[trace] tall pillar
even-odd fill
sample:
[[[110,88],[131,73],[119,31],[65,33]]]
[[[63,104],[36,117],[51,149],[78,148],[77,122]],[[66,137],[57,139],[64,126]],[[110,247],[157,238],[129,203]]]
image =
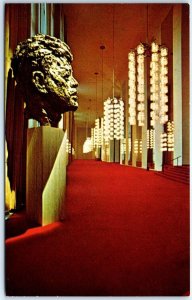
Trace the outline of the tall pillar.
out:
[[[145,66],[144,82],[145,88],[145,94],[144,92],[145,97],[144,104],[145,108],[144,113],[144,126],[142,126],[142,168],[147,169],[147,127],[148,123],[147,125],[148,114],[147,116],[148,107],[147,94],[148,96],[147,89],[147,74],[148,64],[147,59],[146,57]]]
[[[156,122],[155,125],[154,130],[155,128],[155,143],[153,155],[153,160],[155,164],[155,170],[160,171],[162,170],[163,157],[161,149],[161,134],[163,131],[163,125],[162,125],[158,122]]]
[[[136,167],[137,159],[137,155],[139,154],[135,153],[134,149],[134,145],[135,141],[137,138],[137,125],[133,125],[135,126],[132,126],[132,166]]]
[[[174,135],[174,158],[181,156],[180,157],[178,161],[178,165],[182,165],[182,52],[181,54],[182,47],[181,30],[182,22],[181,24],[182,10],[182,5],[180,4],[176,4],[178,5],[174,5],[173,12],[173,108],[174,128],[175,126]],[[177,165],[177,160],[173,160],[174,165]]]
[[[112,140],[110,140],[109,143],[109,162],[114,162],[114,141],[115,143],[114,139]]]
[[[39,17],[38,15],[39,23],[38,25],[40,27],[38,28],[40,33],[45,34],[47,34],[47,14],[46,3],[40,3],[39,6]]]

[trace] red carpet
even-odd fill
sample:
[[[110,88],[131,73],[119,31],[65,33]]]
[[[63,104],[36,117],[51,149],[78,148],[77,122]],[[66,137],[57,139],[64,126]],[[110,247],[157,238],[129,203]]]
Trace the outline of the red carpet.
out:
[[[66,206],[66,220],[62,223],[56,223],[43,227],[33,228],[17,237],[6,239],[6,291],[9,296],[97,296],[172,296],[189,295],[189,186],[159,177],[152,172],[130,167],[93,161],[75,161],[68,167],[68,178]]]

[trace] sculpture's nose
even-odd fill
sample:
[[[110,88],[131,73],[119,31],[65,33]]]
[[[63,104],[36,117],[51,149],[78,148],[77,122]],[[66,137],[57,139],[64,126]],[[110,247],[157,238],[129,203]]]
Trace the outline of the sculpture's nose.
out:
[[[72,76],[71,77],[71,86],[76,88],[77,86],[78,88],[78,83],[76,79]]]

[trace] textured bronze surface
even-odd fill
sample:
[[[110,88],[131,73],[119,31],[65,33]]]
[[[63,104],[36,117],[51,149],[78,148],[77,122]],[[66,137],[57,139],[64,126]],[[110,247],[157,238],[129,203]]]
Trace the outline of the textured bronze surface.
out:
[[[27,118],[33,118],[40,122],[41,125],[49,125],[56,126],[61,118],[61,113],[69,111],[74,111],[78,108],[77,97],[77,88],[78,84],[73,76],[71,63],[73,58],[70,49],[67,44],[56,38],[47,35],[39,34],[18,44],[12,59],[12,67],[15,79],[25,97],[26,107],[25,111]]]

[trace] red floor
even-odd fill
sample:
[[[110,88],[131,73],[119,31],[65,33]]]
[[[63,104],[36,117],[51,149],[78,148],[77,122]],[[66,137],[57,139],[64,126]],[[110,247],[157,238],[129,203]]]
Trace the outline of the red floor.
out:
[[[14,296],[115,296],[179,296],[188,294],[189,288],[189,186],[156,176],[152,171],[149,172],[141,169],[93,161],[74,161],[68,168],[66,207],[66,220],[62,223],[58,222],[44,227],[33,228],[18,236],[6,240],[6,287],[7,295]]]

